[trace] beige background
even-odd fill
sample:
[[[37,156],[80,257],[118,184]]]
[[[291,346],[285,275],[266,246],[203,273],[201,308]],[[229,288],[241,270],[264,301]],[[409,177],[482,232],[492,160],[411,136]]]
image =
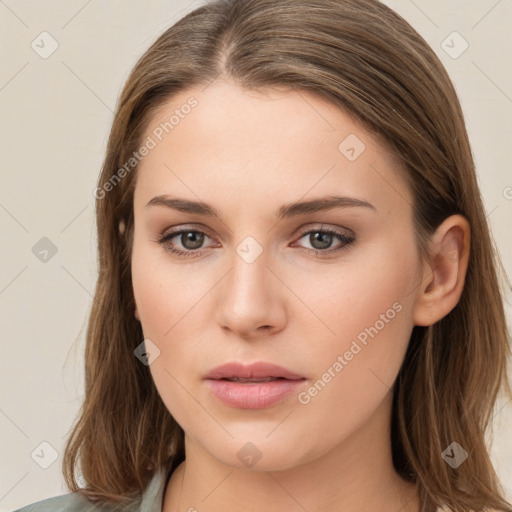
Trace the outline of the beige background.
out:
[[[93,191],[104,153],[112,112],[121,87],[137,58],[161,32],[202,2],[179,0],[126,1],[116,0],[0,0],[1,61],[0,76],[0,115],[2,131],[0,210],[1,243],[0,294],[2,356],[0,360],[1,395],[0,400],[0,512],[12,509],[65,491],[60,473],[63,442],[82,400],[84,330],[96,276]],[[512,276],[512,241],[510,235],[512,211],[511,135],[512,119],[511,29],[512,1],[508,0],[389,0],[385,2],[400,13],[426,38],[445,64],[460,95],[477,164],[480,184],[492,230],[508,273]],[[491,455],[509,496],[512,500],[512,403],[499,402],[494,418],[495,438]],[[45,30],[58,44],[57,50],[44,60],[30,45]],[[31,250],[43,236],[51,240],[58,252],[42,263]],[[51,463],[54,448],[57,459],[46,470],[39,466]],[[50,36],[45,36],[45,50],[52,49]],[[464,40],[470,45],[464,53],[454,58],[464,47]]]

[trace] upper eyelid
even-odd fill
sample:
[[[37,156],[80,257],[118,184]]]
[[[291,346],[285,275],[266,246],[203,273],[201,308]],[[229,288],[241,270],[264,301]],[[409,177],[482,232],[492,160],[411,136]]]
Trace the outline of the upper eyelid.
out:
[[[190,227],[185,225],[184,227],[180,226],[174,227],[164,231],[161,236],[164,237],[173,237],[183,233],[184,232],[198,232],[203,233],[210,238],[215,238],[209,234],[209,230],[205,228],[201,227],[193,227],[195,226]]]
[[[339,231],[339,230],[347,232],[352,235],[355,233],[352,230],[346,227],[340,226],[334,227],[329,224],[323,223],[316,223],[316,225],[298,228],[293,231],[292,235],[299,233],[306,233],[310,231],[325,231],[323,230]],[[197,226],[192,224],[186,224],[182,225],[177,225],[166,229],[162,232],[162,236],[173,233],[178,233],[184,231],[195,231],[202,232],[206,234],[212,232],[207,227],[200,225]]]

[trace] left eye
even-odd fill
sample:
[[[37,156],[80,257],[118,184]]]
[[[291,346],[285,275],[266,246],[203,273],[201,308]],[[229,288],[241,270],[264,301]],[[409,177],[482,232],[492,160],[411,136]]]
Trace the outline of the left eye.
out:
[[[343,244],[343,247],[353,242],[353,238],[342,233],[332,230],[312,230],[302,235],[300,239],[307,237],[308,242],[312,245],[312,249],[305,249],[323,252],[327,252],[326,249],[330,249],[334,240],[337,239]]]
[[[168,233],[156,240],[168,251],[172,253],[184,256],[190,256],[199,254],[205,239],[210,237],[203,232],[198,230],[182,230]],[[321,253],[332,253],[346,248],[355,240],[352,236],[333,230],[325,229],[321,230],[317,229],[308,231],[303,233],[298,240],[308,237],[307,240],[313,248],[303,247],[304,250],[318,255]],[[330,249],[335,239],[340,242],[341,246],[334,249]],[[179,248],[171,241],[177,237],[183,249]]]

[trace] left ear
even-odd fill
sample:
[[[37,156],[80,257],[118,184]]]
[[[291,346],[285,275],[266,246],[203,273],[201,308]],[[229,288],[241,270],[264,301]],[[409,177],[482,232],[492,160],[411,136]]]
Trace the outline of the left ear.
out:
[[[430,252],[432,257],[431,264],[424,263],[421,283],[416,292],[413,316],[414,325],[427,326],[434,324],[449,313],[455,307],[459,300],[463,290],[469,258],[470,240],[470,225],[466,218],[461,215],[457,214],[449,217],[442,222],[433,235],[430,244]]]

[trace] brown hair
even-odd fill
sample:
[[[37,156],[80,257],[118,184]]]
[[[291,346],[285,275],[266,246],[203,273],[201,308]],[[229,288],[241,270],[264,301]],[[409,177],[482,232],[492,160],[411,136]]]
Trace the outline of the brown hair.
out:
[[[414,198],[414,223],[419,256],[429,261],[428,243],[434,230],[451,214],[462,214],[471,226],[471,251],[464,289],[458,305],[440,321],[429,327],[415,326],[395,385],[392,418],[392,452],[396,472],[417,484],[421,499],[454,510],[510,509],[490,460],[484,438],[501,385],[512,395],[505,368],[510,347],[497,268],[507,279],[489,231],[461,108],[452,84],[442,64],[422,37],[396,13],[374,0],[216,0],[193,11],[163,33],[135,65],[120,96],[99,181],[96,205],[99,260],[99,273],[87,333],[85,357],[85,400],[64,452],[63,471],[68,488],[90,498],[116,502],[142,493],[156,470],[175,466],[184,459],[184,432],[168,412],[157,391],[148,368],[133,355],[144,336],[135,317],[130,265],[133,236],[133,194],[136,181],[136,165],[132,171],[118,172],[141,145],[143,134],[157,109],[177,93],[194,85],[207,84],[222,76],[247,89],[283,86],[317,95],[346,112],[377,136],[399,157]],[[469,453],[467,460],[454,470],[440,456],[454,440]],[[78,464],[86,487],[77,485]],[[120,221],[125,223],[124,234],[119,233]]]

